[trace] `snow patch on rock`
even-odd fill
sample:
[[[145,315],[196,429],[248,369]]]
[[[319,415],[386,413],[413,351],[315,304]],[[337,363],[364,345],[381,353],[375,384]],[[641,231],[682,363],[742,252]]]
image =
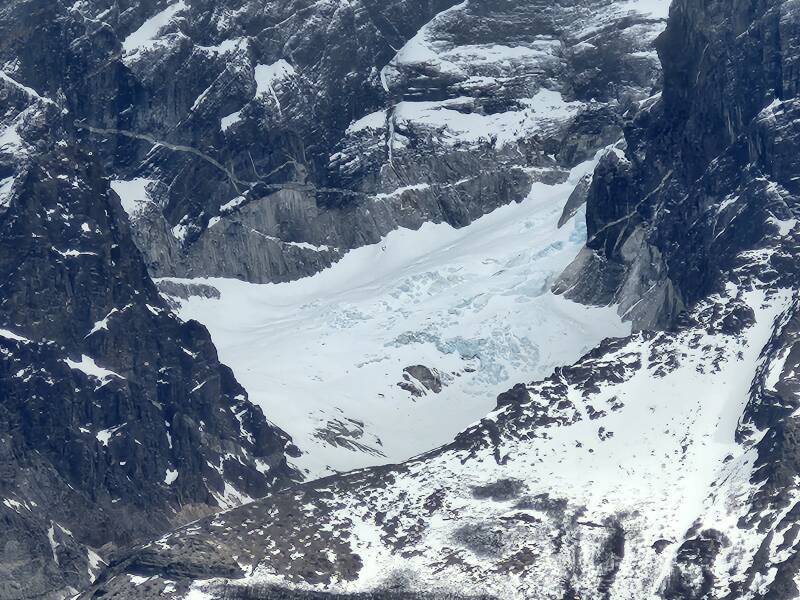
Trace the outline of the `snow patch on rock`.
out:
[[[172,19],[181,12],[188,8],[184,0],[177,1],[144,22],[137,30],[132,33],[123,41],[122,45],[123,51],[127,57],[134,55],[146,49],[154,43],[162,29],[169,24]]]
[[[148,204],[153,204],[148,191],[148,186],[154,184],[155,180],[144,178],[135,178],[131,180],[111,180],[110,185],[113,191],[120,197],[123,208],[131,219],[135,218],[142,214]]]

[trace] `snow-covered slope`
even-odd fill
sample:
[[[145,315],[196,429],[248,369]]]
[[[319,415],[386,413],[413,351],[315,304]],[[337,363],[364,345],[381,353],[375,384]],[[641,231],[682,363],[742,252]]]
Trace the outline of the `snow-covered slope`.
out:
[[[754,477],[756,452],[741,443],[739,417],[753,401],[753,383],[769,377],[774,338],[794,311],[791,291],[732,285],[699,305],[681,332],[639,333],[624,339],[607,341],[572,366],[558,369],[550,377],[520,390],[447,447],[390,469],[369,469],[300,486],[184,528],[140,549],[101,589],[155,598],[167,585],[180,598],[190,589],[204,598],[270,597],[272,586],[341,593],[407,592],[409,598],[471,597],[510,599],[616,598],[657,599],[674,588],[673,564],[686,559],[687,547],[681,541],[694,532],[719,540],[737,540],[721,556],[720,570],[743,571],[758,549],[760,534],[740,529],[735,516],[751,498],[749,480]],[[129,576],[138,577],[145,587],[126,585]]]
[[[606,337],[630,333],[612,307],[586,307],[550,293],[552,283],[586,240],[583,211],[559,229],[557,223],[568,198],[583,176],[592,172],[595,159],[573,169],[560,184],[535,183],[524,202],[503,207],[460,230],[445,224],[426,224],[419,231],[397,230],[381,243],[351,251],[338,264],[315,276],[288,283],[260,285],[225,279],[169,280],[176,283],[212,285],[220,294],[190,295],[180,301],[180,317],[196,319],[208,327],[222,359],[274,423],[289,433],[304,454],[294,461],[311,477],[371,465],[398,462],[447,442],[494,407],[497,395],[517,381],[545,376],[557,366],[571,362]]]

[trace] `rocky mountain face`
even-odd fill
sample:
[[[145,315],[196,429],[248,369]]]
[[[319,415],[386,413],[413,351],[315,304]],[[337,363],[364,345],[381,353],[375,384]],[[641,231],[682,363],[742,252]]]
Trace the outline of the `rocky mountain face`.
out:
[[[70,596],[90,583],[113,551],[224,507],[228,508],[298,476],[286,463],[286,452],[293,452],[287,435],[268,424],[227,367],[220,364],[208,332],[197,322],[180,322],[157,291],[131,235],[129,222],[90,143],[74,125],[64,97],[55,87],[38,92],[6,71],[0,77],[0,410],[0,598],[60,598]],[[4,3],[0,10],[3,44],[13,43],[29,34],[19,16],[37,19],[35,3]],[[64,41],[40,31],[26,41],[27,60],[39,50],[38,63],[56,69],[54,48],[36,47]],[[39,10],[52,9],[52,3],[41,3]]]
[[[285,281],[320,271],[352,248],[377,242],[389,231],[433,221],[462,226],[497,207],[525,197],[533,180],[563,180],[566,171],[620,137],[622,112],[651,93],[660,69],[651,45],[663,23],[633,2],[522,2],[359,0],[353,2],[255,1],[128,2],[85,0],[75,3],[12,1],[4,20],[10,34],[0,57],[22,81],[50,97],[62,94],[71,119],[93,145],[129,215],[137,243],[153,276],[224,276],[256,282]]]
[[[196,522],[139,547],[110,567],[85,598],[198,597],[202,598],[319,597],[432,598],[447,597],[540,598],[789,599],[798,597],[797,446],[798,223],[796,146],[798,5],[792,1],[674,0],[667,28],[656,43],[663,68],[663,92],[640,106],[625,128],[625,147],[606,153],[587,187],[587,244],[555,289],[583,302],[616,303],[639,331],[626,338],[607,340],[575,363],[536,383],[518,385],[498,398],[498,408],[446,446],[400,465],[352,472],[277,491],[253,503]]]
[[[795,32],[793,5],[784,3],[760,3],[748,6],[716,2],[702,10],[691,3],[675,3],[676,17],[658,43],[664,71],[664,95],[639,112],[625,132],[628,148],[625,154],[608,154],[594,174],[587,214],[588,247],[561,283],[571,297],[597,302],[617,301],[638,326],[670,326],[683,309],[721,287],[740,252],[755,247],[775,226],[788,235],[793,216],[786,195],[792,193],[791,127],[793,123],[789,108],[795,93],[792,67]],[[792,280],[794,268],[781,265],[775,285],[783,285],[782,276]]]

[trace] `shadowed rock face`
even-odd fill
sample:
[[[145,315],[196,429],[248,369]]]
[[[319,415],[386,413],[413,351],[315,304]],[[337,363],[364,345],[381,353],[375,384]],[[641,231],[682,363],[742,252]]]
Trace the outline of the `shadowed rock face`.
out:
[[[286,464],[287,435],[268,424],[226,367],[220,364],[208,333],[198,322],[183,323],[174,316],[156,290],[132,237],[127,218],[95,155],[64,114],[63,106],[4,75],[0,81],[0,334],[0,590],[1,598],[64,597],[87,585],[104,564],[91,548],[106,557],[118,548],[267,491],[297,476]],[[16,5],[4,4],[0,24],[8,28],[7,11]]]
[[[62,90],[71,117],[82,126],[110,175],[117,180],[143,179],[143,189],[131,211],[135,239],[152,274],[160,276],[228,276],[257,282],[294,280],[327,267],[349,249],[376,242],[396,227],[417,228],[428,220],[462,226],[497,207],[526,197],[532,181],[554,178],[620,137],[622,113],[634,102],[650,95],[659,73],[651,42],[664,23],[608,0],[599,3],[429,0],[424,2],[359,0],[355,2],[258,1],[116,2],[87,0],[74,4],[41,0],[14,0],[4,10],[4,25],[11,34],[0,45],[0,58],[14,62],[19,80],[51,96]],[[159,13],[161,28],[151,25]]]
[[[796,59],[797,14],[793,2],[730,3],[717,1],[706,5],[683,1],[673,3],[671,23],[656,43],[664,68],[664,93],[640,111],[626,128],[627,151],[606,156],[596,171],[587,202],[588,246],[556,289],[571,289],[568,295],[579,300],[600,302],[617,301],[637,327],[674,325],[681,310],[721,286],[738,252],[754,247],[775,227],[769,221],[779,222],[792,216],[791,196],[797,192],[794,123],[797,84],[793,66]],[[785,274],[792,281],[796,268],[781,268],[776,285]]]

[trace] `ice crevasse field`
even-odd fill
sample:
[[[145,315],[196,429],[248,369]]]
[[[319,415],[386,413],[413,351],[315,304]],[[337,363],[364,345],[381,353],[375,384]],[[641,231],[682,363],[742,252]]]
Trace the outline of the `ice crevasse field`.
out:
[[[551,285],[585,243],[586,231],[583,209],[559,229],[557,223],[568,198],[582,176],[592,171],[599,155],[573,169],[566,182],[554,185],[535,183],[525,201],[500,208],[459,230],[445,224],[426,224],[416,231],[402,229],[390,233],[381,243],[353,250],[330,268],[314,276],[287,283],[257,284],[222,278],[174,280],[209,284],[220,290],[220,299],[195,296],[180,301],[180,318],[198,320],[209,328],[222,362],[230,366],[253,402],[261,406],[268,419],[289,433],[303,454],[293,462],[309,478],[362,467],[399,462],[445,443],[495,407],[498,394],[516,384],[547,376],[554,367],[573,362],[605,337],[628,335],[631,325],[622,322],[614,307],[587,307],[551,293]],[[419,378],[419,369],[403,369],[423,365],[431,376]]]

